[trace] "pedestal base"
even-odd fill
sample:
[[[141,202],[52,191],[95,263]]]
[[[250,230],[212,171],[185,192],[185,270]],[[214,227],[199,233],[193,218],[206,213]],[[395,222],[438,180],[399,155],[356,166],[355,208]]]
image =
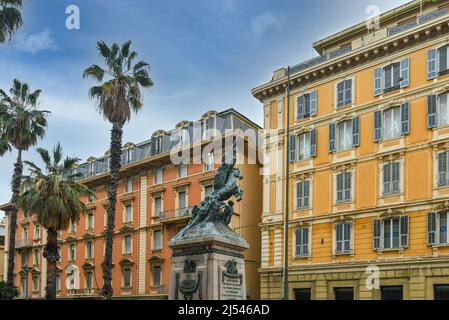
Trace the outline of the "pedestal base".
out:
[[[200,238],[185,240],[173,241],[169,243],[173,251],[169,293],[169,299],[176,300],[246,300],[245,262],[244,260],[243,251],[247,249],[248,245],[244,243],[214,236],[209,237],[205,236]]]

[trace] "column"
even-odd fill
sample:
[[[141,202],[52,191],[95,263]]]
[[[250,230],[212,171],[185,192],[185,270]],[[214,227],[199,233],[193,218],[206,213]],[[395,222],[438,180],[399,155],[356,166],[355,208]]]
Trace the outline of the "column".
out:
[[[139,216],[140,214],[139,223],[139,245],[138,268],[138,294],[145,294],[146,280],[146,262],[147,258],[146,251],[146,245],[147,239],[146,235],[147,215],[147,175],[146,173],[140,177],[140,209]]]

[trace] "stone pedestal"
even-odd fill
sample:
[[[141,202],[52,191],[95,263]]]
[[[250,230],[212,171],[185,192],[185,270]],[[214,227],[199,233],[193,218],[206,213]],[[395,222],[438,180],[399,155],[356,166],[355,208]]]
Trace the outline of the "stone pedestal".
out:
[[[211,232],[211,235],[198,235],[187,239],[176,237],[169,244],[173,251],[169,292],[169,299],[174,300],[246,300],[245,263],[243,253],[249,247],[247,243],[236,234],[231,237],[224,237]]]

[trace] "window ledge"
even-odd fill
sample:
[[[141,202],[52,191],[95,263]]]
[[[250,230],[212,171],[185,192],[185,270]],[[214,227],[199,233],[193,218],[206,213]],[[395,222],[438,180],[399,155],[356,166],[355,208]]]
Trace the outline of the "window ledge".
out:
[[[398,86],[388,87],[390,88],[385,88],[382,90],[382,94],[385,95],[387,95],[397,91],[401,89],[402,89],[400,85],[396,85]]]
[[[299,208],[295,208],[294,211],[295,212],[303,212],[313,210],[313,208],[311,207],[303,207]]]
[[[347,204],[354,204],[354,202],[351,198],[351,200],[348,200],[338,201],[334,203],[334,206],[342,205]]]
[[[296,255],[292,258],[299,260],[302,259],[302,260],[306,259],[310,259],[313,257],[310,255]]]
[[[354,256],[354,254],[353,250],[348,251],[336,252],[333,253],[333,257],[342,256]]]
[[[340,112],[338,111],[345,110],[355,107],[355,103],[351,102],[353,103],[343,105],[341,106],[337,106],[335,107],[335,111]]]
[[[449,128],[449,124],[446,124],[442,125],[436,125],[436,126],[431,129],[435,131],[436,131]]]
[[[388,252],[402,252],[406,249],[407,249],[406,247],[402,247],[400,248],[391,248],[383,249],[379,249],[375,250],[379,253]]]
[[[401,136],[385,139],[384,138],[381,140],[377,142],[379,143],[387,143],[392,142],[396,140],[402,140],[404,137],[404,135],[399,135]]]
[[[332,154],[337,155],[341,153],[344,153],[349,151],[353,151],[357,149],[357,147],[352,147],[347,149],[341,150],[339,150],[332,152]]]
[[[310,156],[309,158],[305,159],[298,159],[297,161],[293,162],[293,164],[304,163],[310,161],[314,159],[315,158]]]
[[[397,192],[399,193],[395,193],[383,194],[379,197],[383,199],[386,198],[390,198],[399,196],[403,196],[405,194],[402,192]]]
[[[438,244],[428,245],[432,248],[438,248],[445,247],[449,247],[449,243],[445,243],[441,244]]]

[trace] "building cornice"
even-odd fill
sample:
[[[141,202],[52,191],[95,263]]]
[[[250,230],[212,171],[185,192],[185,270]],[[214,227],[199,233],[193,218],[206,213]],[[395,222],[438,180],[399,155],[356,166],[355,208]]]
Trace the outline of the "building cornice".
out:
[[[290,86],[292,90],[297,89],[338,74],[376,60],[386,56],[423,43],[449,32],[449,20],[447,15],[417,26],[405,33],[399,33],[398,35],[385,38],[374,43],[351,51],[343,55],[313,66],[290,75]],[[279,95],[284,94],[287,87],[287,69],[281,69],[284,73],[282,77],[257,87],[252,90],[253,96],[262,102],[270,99],[274,99]]]

